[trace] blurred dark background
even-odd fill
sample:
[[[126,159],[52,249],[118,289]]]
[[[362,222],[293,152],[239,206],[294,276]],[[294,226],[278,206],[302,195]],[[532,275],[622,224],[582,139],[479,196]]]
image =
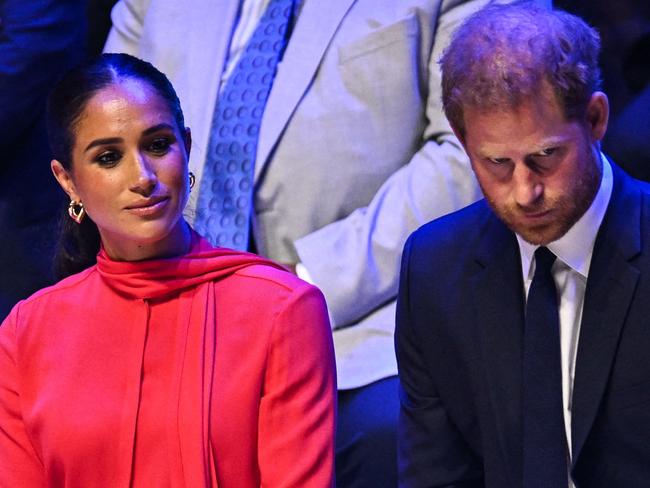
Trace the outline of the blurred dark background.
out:
[[[110,10],[117,0],[87,0],[87,15],[88,19],[87,40],[87,44],[86,49],[89,56],[93,56],[101,52],[111,26],[110,15]]]
[[[556,0],[553,5],[583,17],[600,32],[602,42],[601,65],[603,77],[603,88],[609,97],[611,112],[609,129],[603,145],[604,150],[618,164],[636,177],[650,182],[650,0],[573,0]]]

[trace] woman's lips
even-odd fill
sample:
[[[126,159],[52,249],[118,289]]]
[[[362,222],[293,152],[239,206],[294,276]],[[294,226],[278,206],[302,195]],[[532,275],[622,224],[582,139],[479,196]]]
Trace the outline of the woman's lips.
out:
[[[169,197],[153,197],[130,205],[126,207],[126,210],[138,216],[155,216],[163,211],[169,202]]]

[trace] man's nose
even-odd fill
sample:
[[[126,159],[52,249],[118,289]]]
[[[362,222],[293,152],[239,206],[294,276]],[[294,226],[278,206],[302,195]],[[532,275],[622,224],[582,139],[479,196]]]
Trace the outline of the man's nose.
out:
[[[513,194],[515,201],[519,206],[526,207],[533,205],[539,200],[543,193],[544,187],[541,177],[532,170],[525,164],[520,163],[516,163],[514,169],[512,178],[513,190]]]

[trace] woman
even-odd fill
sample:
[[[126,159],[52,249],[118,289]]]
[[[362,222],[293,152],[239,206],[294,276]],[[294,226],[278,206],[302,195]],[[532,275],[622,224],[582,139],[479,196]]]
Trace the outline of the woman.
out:
[[[151,65],[127,55],[108,54],[69,73],[55,88],[49,100],[48,125],[55,160],[51,163],[55,177],[70,198],[69,219],[61,247],[59,270],[78,272],[18,304],[0,328],[0,486],[25,487],[253,487],[326,487],[332,481],[335,384],[331,335],[322,294],[263,258],[226,249],[215,249],[191,230],[181,215],[191,184],[187,161],[191,143],[176,94],[166,78]]]

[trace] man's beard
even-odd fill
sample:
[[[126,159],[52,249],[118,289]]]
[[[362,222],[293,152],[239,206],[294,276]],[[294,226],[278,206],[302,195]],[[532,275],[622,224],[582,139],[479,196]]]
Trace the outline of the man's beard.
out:
[[[533,205],[527,207],[523,207],[517,204],[511,205],[499,205],[488,197],[486,197],[490,206],[497,216],[514,232],[533,245],[545,245],[562,237],[584,214],[590,206],[598,190],[601,181],[602,169],[597,161],[598,155],[594,154],[594,150],[587,150],[584,155],[586,161],[582,166],[583,172],[572,185],[569,192],[551,199],[544,197]],[[529,226],[522,224],[519,218],[527,213],[538,213],[551,210],[553,214],[553,220],[549,223],[536,226]]]

